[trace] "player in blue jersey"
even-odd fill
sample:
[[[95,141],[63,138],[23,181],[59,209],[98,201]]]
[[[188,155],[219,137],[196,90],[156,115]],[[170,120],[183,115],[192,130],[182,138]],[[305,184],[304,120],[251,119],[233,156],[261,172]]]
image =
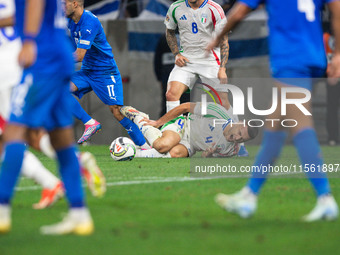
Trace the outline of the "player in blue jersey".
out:
[[[324,3],[328,4],[333,16],[332,20],[336,39],[336,53],[328,74],[332,78],[340,77],[340,0],[239,0],[230,12],[228,22],[221,33],[207,47],[207,51],[217,44],[223,36],[227,33],[253,9],[262,3],[266,4],[268,14],[270,58],[272,75],[275,79],[275,83],[279,91],[287,86],[312,90],[312,82],[311,78],[324,76],[326,68],[326,58],[323,46],[323,39],[320,21],[320,13]],[[310,213],[303,217],[303,221],[314,221],[323,219],[332,220],[336,219],[338,215],[338,206],[332,195],[326,174],[322,171],[312,171],[323,168],[323,161],[319,144],[314,130],[312,117],[303,113],[294,105],[288,105],[285,119],[293,119],[298,121],[297,126],[290,129],[297,152],[306,174],[315,190],[318,198],[316,206]],[[262,145],[254,164],[261,171],[253,174],[246,186],[238,193],[232,195],[218,194],[215,200],[220,206],[228,211],[236,213],[243,217],[249,217],[255,212],[257,205],[257,196],[268,175],[262,171],[264,166],[272,165],[279,156],[286,138],[286,133],[280,125],[268,126],[264,132]],[[268,119],[284,119],[279,107]],[[301,100],[301,92],[289,93],[289,99]],[[310,101],[302,105],[310,112],[311,104]]]
[[[68,26],[70,33],[76,44],[77,48],[74,54],[77,62],[82,62],[81,70],[76,72],[72,77],[71,89],[75,95],[80,98],[85,94],[93,90],[103,103],[109,106],[110,110],[118,121],[127,131],[136,145],[146,148],[151,148],[147,144],[142,134],[135,123],[122,115],[119,110],[123,104],[123,87],[120,73],[114,59],[111,47],[107,41],[103,28],[97,17],[90,12],[85,10],[83,0],[64,0],[66,16],[69,18]],[[81,109],[80,104],[78,108],[74,110],[74,114],[85,116],[86,119],[85,111]],[[77,143],[82,143],[88,138],[86,129],[83,136]],[[92,118],[87,115],[87,119]]]
[[[69,90],[69,83],[73,68],[73,62],[71,48],[66,38],[65,27],[65,21],[59,0],[51,0],[47,1],[41,0],[16,0],[16,13],[15,20],[16,30],[22,41],[22,48],[19,54],[19,63],[24,69],[20,84],[15,87],[12,97],[11,108],[11,114],[4,134],[5,148],[5,154],[0,174],[0,233],[7,233],[11,227],[11,211],[10,204],[23,160],[23,156],[26,149],[26,134],[29,128],[35,129],[43,127],[49,131],[51,142],[57,154],[59,169],[66,190],[66,194],[70,207],[69,212],[62,222],[49,226],[45,226],[40,229],[43,234],[63,234],[72,233],[83,235],[91,234],[94,228],[91,216],[85,204],[84,196],[81,184],[79,163],[75,153],[72,123],[72,114],[69,109],[71,104]]]

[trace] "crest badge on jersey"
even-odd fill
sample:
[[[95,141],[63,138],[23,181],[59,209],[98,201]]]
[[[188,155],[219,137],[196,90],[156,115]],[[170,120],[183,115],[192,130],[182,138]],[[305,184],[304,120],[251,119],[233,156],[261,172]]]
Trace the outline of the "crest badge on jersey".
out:
[[[166,15],[166,22],[169,22],[170,20],[169,15]]]
[[[203,13],[201,16],[201,23],[204,24],[207,22],[207,14]]]

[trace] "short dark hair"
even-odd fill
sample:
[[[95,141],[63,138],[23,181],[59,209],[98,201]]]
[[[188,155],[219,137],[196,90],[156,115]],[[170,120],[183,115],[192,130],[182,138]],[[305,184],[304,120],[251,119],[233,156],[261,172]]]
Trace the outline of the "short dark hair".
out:
[[[247,125],[248,129],[248,134],[251,140],[252,139],[253,139],[258,135],[259,131],[259,127],[255,127]]]

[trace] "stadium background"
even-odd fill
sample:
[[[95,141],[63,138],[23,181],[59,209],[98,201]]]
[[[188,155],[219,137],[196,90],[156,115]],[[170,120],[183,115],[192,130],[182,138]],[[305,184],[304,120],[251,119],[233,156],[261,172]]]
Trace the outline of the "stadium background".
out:
[[[165,31],[163,20],[168,7],[172,1],[168,0],[139,0],[135,1],[103,0],[85,0],[85,8],[95,13],[101,21],[113,52],[124,82],[124,95],[125,105],[130,105],[149,114],[152,119],[158,118],[161,105],[161,87],[155,76],[153,68],[153,56],[159,38]],[[247,84],[232,83],[232,79],[247,78],[247,82],[258,81],[251,84],[254,88],[255,108],[260,109],[268,109],[267,100],[271,96],[269,72],[268,65],[268,59],[266,15],[263,10],[257,10],[249,17],[231,34],[229,39],[230,47],[230,56],[227,70],[230,83],[240,86],[245,93]],[[126,132],[113,118],[108,108],[104,106],[94,93],[90,93],[81,99],[81,104],[88,113],[102,123],[103,130],[92,138],[90,144],[108,144],[118,136],[127,136]],[[319,139],[321,143],[327,142],[326,123],[325,117],[326,109],[326,86],[323,82],[314,87],[313,114]],[[80,137],[83,131],[83,124],[77,120],[75,129],[76,137]],[[253,118],[245,106],[247,112],[241,118]],[[262,136],[258,136],[251,144],[259,144]]]

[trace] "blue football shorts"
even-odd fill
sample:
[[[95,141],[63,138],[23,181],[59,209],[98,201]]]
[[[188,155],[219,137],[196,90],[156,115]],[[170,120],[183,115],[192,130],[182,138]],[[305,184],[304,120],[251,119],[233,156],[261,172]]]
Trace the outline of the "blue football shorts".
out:
[[[93,90],[102,102],[107,105],[123,105],[123,87],[121,78],[120,73],[110,72],[104,73],[106,72],[97,73],[84,70],[80,70],[73,74],[71,80],[79,90],[73,92],[79,99],[85,94]]]
[[[324,76],[325,74],[325,70],[324,68],[316,67],[306,67],[302,66],[296,67],[290,66],[288,67],[277,67],[279,68],[272,67],[272,76],[279,82],[287,85],[301,87],[310,90],[312,90],[313,84],[313,78],[320,78]]]
[[[49,131],[58,128],[63,128],[71,126],[73,123],[73,116],[70,110],[71,108],[71,96],[69,89],[71,74],[67,75],[62,75],[57,72],[50,74],[44,74],[25,70],[20,83],[14,88],[11,100],[11,112],[9,122],[12,123],[21,124],[33,128],[40,128],[42,127]]]

